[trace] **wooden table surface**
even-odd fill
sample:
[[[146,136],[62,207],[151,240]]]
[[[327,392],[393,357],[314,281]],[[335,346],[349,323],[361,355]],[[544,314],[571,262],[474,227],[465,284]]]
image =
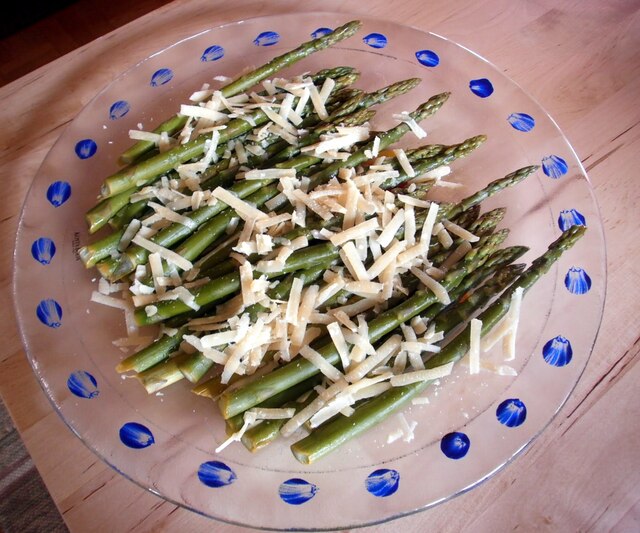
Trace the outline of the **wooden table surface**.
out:
[[[47,486],[71,531],[236,531],[242,528],[216,523],[168,503],[132,484],[102,463],[64,425],[52,409],[30,369],[18,335],[11,301],[12,251],[21,206],[40,163],[65,127],[92,97],[120,73],[166,44],[163,29],[170,25],[183,37],[222,23],[262,15],[315,10],[346,12],[393,20],[446,36],[489,58],[544,106],[568,137],[589,173],[603,216],[608,252],[608,293],[601,330],[587,369],[570,399],[546,431],[515,462],[476,489],[436,508],[369,530],[442,531],[611,531],[640,530],[640,395],[636,392],[640,377],[640,303],[640,249],[637,238],[640,198],[637,174],[640,163],[640,3],[636,0],[445,0],[371,0],[367,2],[319,1],[177,0],[90,43],[0,89],[0,137],[3,192],[0,221],[3,254],[0,266],[3,335],[0,356],[0,392]]]

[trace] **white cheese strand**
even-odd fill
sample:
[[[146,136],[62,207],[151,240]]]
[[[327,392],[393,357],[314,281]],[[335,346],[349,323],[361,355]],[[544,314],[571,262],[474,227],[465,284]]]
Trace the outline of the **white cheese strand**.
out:
[[[417,268],[414,267],[410,269],[411,273],[415,275],[427,288],[431,290],[439,301],[447,306],[451,302],[450,298],[445,288],[439,283],[434,279],[428,275],[424,272]]]
[[[319,369],[321,373],[335,383],[344,377],[340,371],[332,365],[319,353],[308,346],[305,346],[300,349],[300,355],[306,359]]]
[[[416,174],[415,171],[411,165],[409,160],[404,150],[402,149],[394,149],[393,152],[398,162],[405,173],[409,178],[413,178]]]
[[[469,360],[469,374],[478,374],[480,370],[480,345],[481,337],[482,321],[474,318],[470,323],[470,337]]]
[[[368,236],[378,228],[379,224],[377,218],[372,218],[365,221],[333,235],[329,239],[334,245],[338,246],[344,244],[345,242]]]
[[[367,272],[368,279],[373,279],[379,276],[387,267],[393,263],[401,252],[405,249],[406,245],[404,241],[400,242],[396,241],[387,251],[374,262]]]
[[[340,356],[344,371],[348,370],[350,364],[349,355],[349,349],[344,337],[342,330],[337,322],[333,322],[327,325],[327,330]]]
[[[153,253],[157,253],[168,262],[185,271],[189,270],[193,267],[192,263],[178,254],[151,241],[143,237],[138,233],[132,240],[132,242]]]
[[[471,243],[479,241],[479,237],[473,234],[467,230],[460,226],[452,222],[445,220],[443,223],[444,227],[451,233]]]
[[[405,219],[404,214],[404,209],[399,209],[393,217],[387,224],[383,224],[384,229],[377,239],[378,243],[384,248],[387,248],[393,239],[400,228],[404,223]]]
[[[211,195],[219,200],[220,200],[236,211],[240,217],[246,221],[251,219],[256,220],[269,217],[267,214],[257,209],[233,194],[222,187],[218,187],[212,191]]]
[[[294,278],[287,305],[285,318],[286,322],[294,325],[298,325],[299,312],[298,314],[303,284],[303,280],[300,278]]]
[[[390,380],[392,386],[396,387],[399,386],[403,386],[418,382],[429,381],[445,377],[451,374],[454,363],[452,362],[432,369],[414,371],[394,376]]]
[[[368,274],[362,261],[359,256],[354,244],[352,241],[349,241],[343,245],[340,251],[340,255],[344,263],[353,277],[358,280],[363,281],[368,281],[371,279]]]

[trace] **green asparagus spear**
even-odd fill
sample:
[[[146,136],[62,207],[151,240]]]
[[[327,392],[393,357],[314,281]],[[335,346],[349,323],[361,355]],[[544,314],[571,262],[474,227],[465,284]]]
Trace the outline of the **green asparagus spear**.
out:
[[[117,372],[122,373],[134,370],[137,372],[141,372],[152,367],[158,363],[168,358],[171,353],[177,349],[183,337],[187,332],[187,327],[181,327],[173,336],[167,335],[163,335],[160,339],[149,346],[131,355],[119,363],[116,368]]]
[[[225,419],[240,413],[277,393],[318,373],[317,367],[307,360],[302,360],[298,358],[243,389],[223,394],[219,401],[219,407]],[[369,323],[369,341],[373,343],[380,339],[401,324],[409,320],[438,301],[431,291],[418,290],[415,294],[399,305],[381,314]],[[478,251],[468,263],[448,273],[442,283],[446,290],[451,290],[457,286],[469,272],[482,265],[496,247],[495,241],[490,238],[479,242]],[[317,351],[332,365],[339,365],[340,359],[339,354],[333,343],[329,343]]]
[[[450,209],[440,211],[439,214],[441,218],[451,219],[463,211],[486,200],[486,199],[507,188],[519,184],[540,167],[534,165],[521,168],[509,174],[502,178],[490,182],[487,186],[450,207]]]
[[[316,376],[276,395],[258,406],[256,407],[273,408],[280,407],[289,402],[293,402],[302,395],[320,382],[322,380],[317,376]],[[226,420],[227,433],[232,433],[238,431],[242,426],[244,422],[242,413],[230,419]]]
[[[310,435],[292,445],[293,455],[302,463],[311,464],[352,438],[366,431],[394,412],[426,388],[431,382],[425,381],[402,387],[393,388],[356,409],[350,418],[338,418],[327,424],[318,428]],[[482,325],[482,335],[486,335],[499,321],[507,313],[513,292],[520,286],[526,291],[543,275],[548,271],[553,263],[584,234],[586,227],[574,226],[563,233],[560,238],[553,242],[545,253],[536,260],[500,298],[479,315]],[[469,325],[463,332],[458,335],[437,354],[425,362],[425,368],[435,368],[460,359],[469,349]],[[457,322],[460,317],[455,317],[452,321]]]
[[[187,358],[188,354],[183,353],[169,359],[167,359],[137,374],[136,377],[145,388],[148,394],[152,394],[157,392],[168,386],[181,380],[183,376],[179,368],[179,364]]]
[[[485,142],[487,137],[484,135],[479,135],[468,139],[459,144],[453,145],[449,147],[445,147],[443,152],[434,157],[427,157],[414,165],[414,169],[417,175],[423,174],[441,166],[450,164],[457,159],[465,157]],[[390,178],[382,184],[382,188],[389,188],[394,187],[400,184],[399,178]]]
[[[127,206],[132,195],[138,191],[138,187],[133,187],[125,191],[103,200],[87,212],[85,216],[91,233],[95,233]],[[214,188],[218,186],[226,186],[232,182],[239,166],[229,168],[230,159],[221,159],[204,170],[200,177],[203,189]],[[335,79],[336,87],[342,87],[347,84],[354,82],[359,75],[354,71],[339,75],[348,68],[342,66],[337,68],[325,70],[311,77],[316,82],[331,77],[339,76]],[[267,158],[278,153],[289,144],[285,141],[279,141],[279,136],[273,135],[265,140],[265,155],[260,157]],[[310,114],[314,108],[308,104],[302,114],[305,118],[303,122],[308,126],[316,124],[321,120],[314,114]],[[146,203],[141,204],[136,201],[136,207],[128,209],[129,214],[122,216],[130,221],[132,217],[130,213],[140,213]],[[220,145],[216,153],[219,158],[226,149],[226,145]],[[255,155],[250,161],[251,166],[256,166],[261,158]],[[333,104],[340,104],[333,96],[328,99],[329,108]],[[153,181],[157,180],[161,176],[157,176]]]
[[[329,34],[304,43],[293,50],[275,58],[259,68],[240,77],[221,89],[221,93],[225,97],[235,96],[286,67],[292,65],[313,53],[333,45],[353,35],[362,24],[358,21],[352,21],[334,30]],[[128,164],[137,160],[143,155],[154,148],[154,143],[142,141],[137,143],[122,154],[120,159],[122,163]],[[168,132],[170,136],[180,130],[186,123],[186,117],[176,115],[156,128],[155,133]]]
[[[333,261],[339,255],[336,247],[329,243],[312,246],[296,251],[286,260],[284,268],[280,272],[264,274],[269,278],[282,276],[288,273],[309,268],[314,265]],[[240,277],[238,272],[233,272],[210,281],[194,290],[195,303],[200,306],[210,304],[240,291]],[[135,321],[141,326],[155,324],[174,316],[188,312],[192,309],[180,300],[167,300],[156,302],[157,313],[148,317],[144,309],[140,309],[135,312]],[[256,275],[261,274],[256,271]]]
[[[228,210],[226,204],[221,201],[212,206],[204,206],[186,216],[199,228],[195,234],[184,242],[176,252],[190,259],[195,259],[211,244],[218,238],[235,215],[233,211]],[[141,247],[133,245],[117,260],[108,260],[103,264],[99,265],[99,270],[104,277],[111,280],[116,280],[133,271],[138,264],[142,264],[148,258],[148,251]],[[256,206],[260,206],[268,200],[279,193],[273,180],[246,180],[233,185],[229,190],[241,198],[252,203]],[[166,228],[153,237],[152,241],[161,246],[168,247],[190,235],[193,231],[191,227],[176,223]],[[308,155],[301,155],[285,163],[280,163],[279,167],[301,170],[322,160]],[[361,110],[346,118],[344,122],[348,125],[356,125],[369,119],[372,111],[366,110]]]
[[[277,300],[284,300],[288,298],[293,282],[294,278],[301,278],[304,287],[318,280],[330,265],[330,263],[323,263],[304,270],[293,273],[268,292],[269,298]],[[187,379],[193,383],[199,381],[213,365],[213,361],[209,359],[199,352],[196,352],[178,364],[178,368]],[[260,304],[256,304],[244,311],[252,316],[252,322],[259,313],[268,311]]]

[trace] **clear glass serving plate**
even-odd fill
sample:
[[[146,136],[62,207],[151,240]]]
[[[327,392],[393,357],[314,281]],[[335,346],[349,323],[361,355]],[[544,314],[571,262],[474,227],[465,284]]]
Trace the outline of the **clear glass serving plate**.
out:
[[[102,179],[117,169],[117,157],[130,143],[127,132],[141,124],[147,131],[175,112],[191,93],[220,75],[232,77],[348,20],[345,14],[312,13],[252,19],[215,28],[176,43],[146,59],[113,81],[74,119],[50,151],[35,178],[24,205],[15,250],[15,304],[25,347],[34,371],[56,410],[71,430],[106,463],[137,484],[174,503],[221,521],[269,529],[335,529],[374,524],[422,510],[474,487],[509,462],[543,430],[564,403],[586,366],[600,323],[605,294],[605,245],[597,205],[583,167],[557,125],[535,101],[487,60],[443,37],[386,21],[364,19],[361,31],[353,38],[307,58],[283,74],[295,74],[338,65],[356,66],[363,74],[356,86],[373,89],[407,77],[422,77],[422,84],[410,93],[381,107],[372,125],[381,130],[394,125],[393,113],[412,109],[437,92],[452,91],[451,99],[437,115],[423,123],[430,142],[451,144],[482,132],[489,137],[483,148],[455,164],[450,180],[464,184],[449,194],[459,198],[524,165],[539,164],[542,169],[520,185],[493,198],[485,208],[508,206],[503,226],[512,229],[507,243],[529,245],[526,262],[539,255],[566,226],[580,222],[588,227],[586,234],[526,296],[517,342],[517,358],[511,364],[518,376],[506,376],[486,371],[471,376],[463,364],[428,392],[429,404],[411,406],[404,411],[407,421],[417,423],[413,440],[387,444],[387,437],[400,426],[396,416],[316,464],[304,467],[295,460],[284,440],[253,456],[238,443],[217,454],[213,450],[225,439],[224,424],[214,403],[192,394],[188,383],[178,383],[155,395],[148,395],[136,380],[120,377],[113,368],[125,356],[111,341],[126,334],[122,312],[89,302],[97,274],[82,267],[77,248],[90,241],[83,215],[95,202]],[[485,357],[502,365],[500,347]],[[406,147],[419,144],[411,133],[401,144]]]

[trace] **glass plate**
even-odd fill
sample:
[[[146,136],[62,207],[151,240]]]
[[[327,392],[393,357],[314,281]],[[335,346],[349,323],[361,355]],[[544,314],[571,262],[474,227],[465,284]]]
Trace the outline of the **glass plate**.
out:
[[[374,524],[426,508],[472,488],[510,461],[549,423],[573,389],[588,360],[601,319],[605,293],[605,245],[596,202],[582,165],[557,126],[538,104],[482,57],[444,38],[390,22],[366,19],[360,33],[335,47],[309,57],[287,72],[293,74],[336,65],[353,65],[363,72],[358,87],[375,88],[416,75],[424,80],[418,88],[380,110],[373,124],[378,129],[394,126],[393,113],[412,109],[438,91],[452,91],[451,99],[435,117],[424,122],[431,142],[450,144],[480,133],[488,134],[488,143],[469,157],[456,163],[451,178],[465,185],[456,195],[465,195],[522,166],[540,163],[542,169],[516,188],[500,194],[485,207],[509,206],[503,226],[512,229],[507,244],[526,244],[531,250],[523,259],[532,260],[571,223],[587,224],[588,232],[526,296],[517,343],[516,376],[504,376],[484,371],[471,377],[463,364],[427,394],[431,403],[407,408],[405,419],[417,422],[414,440],[387,444],[387,436],[400,426],[396,416],[312,467],[298,464],[282,441],[253,456],[238,444],[217,455],[213,451],[226,436],[215,404],[190,393],[188,383],[176,384],[155,395],[147,395],[137,381],[123,379],[113,368],[124,355],[111,342],[126,333],[122,313],[89,302],[97,272],[84,270],[76,251],[89,240],[83,214],[93,205],[102,179],[116,170],[118,154],[130,144],[126,133],[140,123],[147,131],[174,112],[193,90],[218,75],[234,76],[249,66],[256,66],[319,33],[348,21],[345,14],[316,13],[259,18],[214,28],[177,43],[141,62],[109,85],[75,118],[48,154],[31,187],[22,214],[15,251],[15,299],[18,318],[30,362],[47,395],[70,429],[105,462],[139,485],[172,502],[218,520],[261,528],[321,530]],[[418,144],[411,133],[402,145]],[[500,349],[487,357],[500,363]]]

